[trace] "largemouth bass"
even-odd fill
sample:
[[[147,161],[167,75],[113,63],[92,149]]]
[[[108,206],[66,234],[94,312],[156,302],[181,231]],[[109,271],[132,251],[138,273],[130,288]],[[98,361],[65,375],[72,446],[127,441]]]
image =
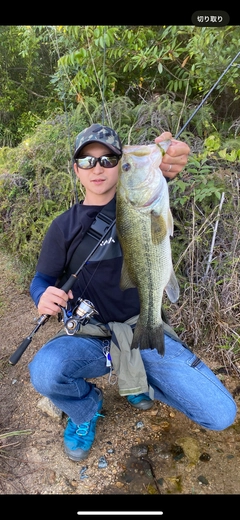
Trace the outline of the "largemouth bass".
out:
[[[164,355],[164,336],[161,312],[163,294],[165,290],[171,302],[176,302],[179,297],[179,286],[173,269],[172,260],[170,238],[173,234],[173,219],[169,204],[169,196],[167,182],[159,167],[163,156],[171,142],[165,141],[159,144],[145,145],[128,145],[123,148],[123,155],[121,161],[117,191],[116,222],[117,231],[123,254],[123,263],[120,284],[120,288],[124,290],[133,287],[137,287],[140,301],[140,312],[134,332],[131,348],[150,349],[156,348],[160,354]]]

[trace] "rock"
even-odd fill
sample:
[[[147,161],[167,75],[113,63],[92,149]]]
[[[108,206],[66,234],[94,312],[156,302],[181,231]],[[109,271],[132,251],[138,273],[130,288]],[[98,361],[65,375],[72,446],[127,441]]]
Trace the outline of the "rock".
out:
[[[182,437],[184,438],[177,439],[177,444],[181,446],[184,452],[188,459],[189,459],[190,463],[195,464],[197,463],[201,454],[199,446],[199,442],[194,438],[190,437]]]
[[[209,483],[206,477],[202,475],[200,475],[199,477],[198,475],[198,480],[200,484],[204,485],[208,485]]]
[[[38,408],[54,419],[61,419],[63,414],[62,410],[61,410],[55,406],[49,398],[45,397],[44,397],[40,399],[37,405]]]
[[[211,456],[208,453],[204,452],[200,455],[199,460],[203,462],[207,462],[211,460]]]
[[[138,445],[132,446],[131,451],[132,455],[136,457],[140,457],[145,456],[148,454],[148,447],[146,445],[140,444],[142,445]]]
[[[101,456],[99,459],[98,464],[98,468],[105,468],[109,465],[108,464],[104,456]]]

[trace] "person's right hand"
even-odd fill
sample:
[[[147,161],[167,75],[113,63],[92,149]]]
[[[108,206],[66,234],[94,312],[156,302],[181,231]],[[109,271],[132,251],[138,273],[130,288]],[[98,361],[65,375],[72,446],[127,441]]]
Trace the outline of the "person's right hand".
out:
[[[41,296],[38,305],[38,310],[40,314],[57,315],[61,310],[59,306],[66,308],[67,302],[68,300],[74,298],[71,290],[66,294],[63,290],[58,288],[54,286],[48,286],[44,293]]]

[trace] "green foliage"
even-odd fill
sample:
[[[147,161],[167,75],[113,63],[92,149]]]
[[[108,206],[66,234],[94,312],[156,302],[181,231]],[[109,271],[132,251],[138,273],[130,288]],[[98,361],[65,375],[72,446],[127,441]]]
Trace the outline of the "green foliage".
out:
[[[62,109],[70,111],[83,104],[87,110],[88,99],[94,98],[98,104],[113,102],[118,98],[127,97],[137,106],[144,100],[147,105],[154,95],[161,97],[167,94],[182,107],[182,113],[178,112],[179,128],[186,120],[186,114],[200,102],[227,67],[238,51],[240,38],[238,27],[232,26],[215,28],[209,27],[179,26],[134,26],[130,25],[110,26],[78,26],[0,26],[0,50],[1,54],[0,75],[0,146],[13,147],[37,129],[41,121],[47,120]],[[214,130],[220,131],[225,123],[226,116],[230,113],[238,117],[239,82],[238,65],[236,61],[217,87],[196,118],[192,119],[190,130],[203,136],[212,131],[212,117],[216,114]]]
[[[149,91],[161,94],[165,92],[176,94],[182,101],[182,94],[201,99],[210,89],[229,63],[229,56],[235,56],[239,48],[239,29],[234,27],[218,28],[183,26],[80,26],[75,30],[67,26],[58,30],[60,34],[64,29],[64,34],[71,37],[71,52],[67,53],[59,59],[57,75],[59,82],[63,73],[68,77],[70,85],[69,93],[75,97],[96,96],[100,102],[103,91],[107,100],[111,100],[113,94],[122,96],[126,93],[136,104],[138,98],[148,100]],[[228,77],[228,84],[232,92],[232,98],[237,99],[239,90],[237,64],[235,64]],[[219,95],[224,89],[224,81],[217,88]]]
[[[57,106],[56,100],[53,100],[49,87],[49,75],[53,73],[54,58],[46,50],[39,39],[36,35],[35,28],[24,26],[0,26],[0,51],[1,55],[0,72],[0,144],[3,146],[14,146],[20,142],[25,134],[34,129],[39,123],[42,117],[47,115],[48,109],[52,110],[54,106]],[[55,66],[58,60],[55,57]]]

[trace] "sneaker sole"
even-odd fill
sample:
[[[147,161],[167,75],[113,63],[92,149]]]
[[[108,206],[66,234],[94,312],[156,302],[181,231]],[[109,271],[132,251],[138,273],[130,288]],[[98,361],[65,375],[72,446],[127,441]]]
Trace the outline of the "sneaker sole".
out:
[[[129,402],[130,405],[138,409],[143,410],[147,410],[151,408],[152,408],[152,407],[154,403],[153,401],[142,401],[136,404],[132,404],[134,403]]]
[[[77,462],[83,460],[88,457],[89,453],[90,450],[87,451],[81,450],[81,453],[79,453],[79,450],[75,450],[78,451],[78,455],[76,452],[76,454],[72,451],[67,449],[67,447],[64,447],[65,454],[69,457],[68,458],[75,462]]]

